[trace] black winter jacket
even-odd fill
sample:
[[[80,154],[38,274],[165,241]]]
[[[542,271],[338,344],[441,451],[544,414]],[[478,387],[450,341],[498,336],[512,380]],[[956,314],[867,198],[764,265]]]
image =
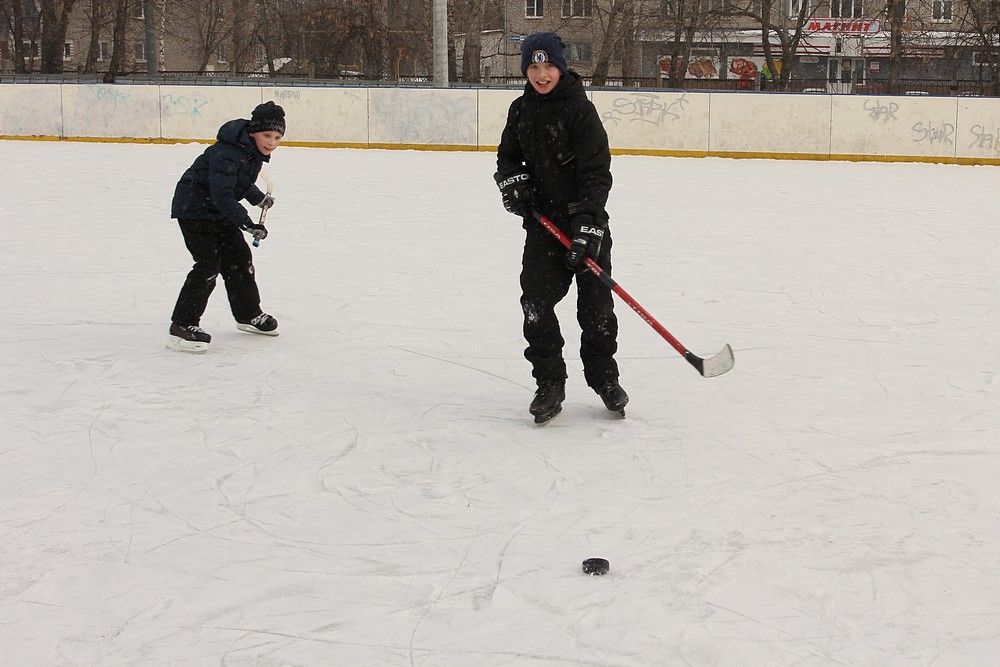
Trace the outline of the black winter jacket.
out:
[[[252,205],[257,205],[264,199],[264,193],[254,185],[263,164],[270,158],[261,154],[246,130],[249,121],[242,118],[226,122],[219,130],[216,143],[206,149],[184,173],[177,184],[172,202],[171,217],[178,219],[205,220],[220,220],[243,228],[252,222],[240,200],[245,199]]]
[[[571,210],[607,219],[605,208],[612,182],[610,153],[607,133],[593,104],[587,97],[579,75],[569,70],[550,93],[540,96],[528,82],[523,95],[512,102],[498,150],[497,167],[501,177],[523,172],[530,173],[537,192],[540,212],[565,225]]]

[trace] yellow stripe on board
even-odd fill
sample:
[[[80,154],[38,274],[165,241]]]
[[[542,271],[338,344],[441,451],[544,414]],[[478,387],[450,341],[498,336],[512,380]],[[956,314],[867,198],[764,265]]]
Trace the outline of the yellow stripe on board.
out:
[[[699,151],[627,148],[616,148],[611,150],[613,155],[627,155],[660,157],[754,159],[869,162],[924,163],[954,164],[969,166],[1000,166],[1000,158],[896,155],[827,154],[778,152],[767,152]],[[282,146],[321,148],[471,152],[495,152],[498,147],[494,145],[426,144],[296,141],[285,141]],[[62,137],[50,135],[20,136],[0,135],[0,140],[27,141],[59,141],[105,143],[168,144],[196,143],[209,144],[215,143],[215,139],[100,137]]]

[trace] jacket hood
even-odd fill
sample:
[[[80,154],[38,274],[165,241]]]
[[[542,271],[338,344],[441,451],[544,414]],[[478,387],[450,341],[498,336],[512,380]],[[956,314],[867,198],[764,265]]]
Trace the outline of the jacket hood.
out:
[[[247,131],[247,127],[250,121],[243,119],[234,119],[223,124],[220,128],[217,134],[217,140],[229,144],[236,146],[248,153],[256,156],[264,161],[269,161],[269,156],[264,156],[257,150],[253,140]]]
[[[566,74],[561,76],[560,80],[554,89],[550,92],[543,95],[538,93],[532,86],[530,82],[526,82],[525,87],[525,94],[539,100],[555,100],[578,96],[586,96],[586,92],[584,88],[581,76],[573,70],[568,70]]]

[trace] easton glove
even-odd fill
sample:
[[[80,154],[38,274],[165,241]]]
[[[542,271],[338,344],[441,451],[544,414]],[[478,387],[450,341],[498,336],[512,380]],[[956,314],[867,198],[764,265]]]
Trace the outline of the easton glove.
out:
[[[273,206],[275,202],[275,198],[270,194],[265,194],[264,199],[257,205],[263,209],[268,209]]]
[[[584,212],[573,216],[571,223],[571,244],[566,256],[566,265],[574,270],[582,264],[586,255],[596,260],[598,256],[605,231],[607,227],[607,221],[600,218],[596,219],[591,215]]]
[[[242,228],[253,236],[256,241],[266,239],[268,232],[264,225],[254,223],[245,224]]]
[[[504,177],[499,172],[494,175],[497,185],[500,190],[504,207],[509,212],[522,217],[529,217],[535,204],[534,188],[529,173],[517,173]]]

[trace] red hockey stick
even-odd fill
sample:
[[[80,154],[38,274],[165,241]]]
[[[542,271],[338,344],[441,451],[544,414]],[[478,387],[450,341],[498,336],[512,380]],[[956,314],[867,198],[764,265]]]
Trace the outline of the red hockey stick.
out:
[[[732,369],[734,365],[734,357],[730,345],[726,344],[722,350],[710,358],[704,359],[691,352],[634,299],[589,256],[583,259],[586,267],[628,304],[631,308],[693,366],[698,370],[703,377],[715,377]],[[536,219],[568,249],[572,243],[566,234],[544,215],[534,212]]]

